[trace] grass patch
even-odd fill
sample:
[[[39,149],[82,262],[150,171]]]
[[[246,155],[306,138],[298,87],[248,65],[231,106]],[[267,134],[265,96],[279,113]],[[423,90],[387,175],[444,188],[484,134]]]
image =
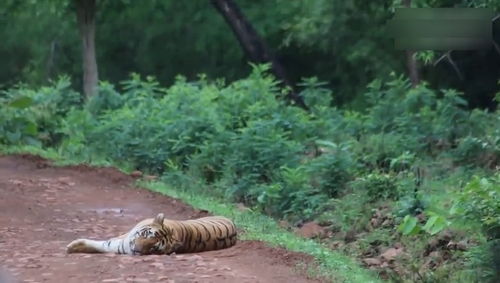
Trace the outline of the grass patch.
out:
[[[27,154],[35,155],[52,161],[56,164],[62,162],[63,162],[63,158],[53,149],[43,149],[39,147],[26,145],[22,146],[7,146],[0,144],[0,153],[3,155]]]
[[[214,198],[195,192],[177,190],[161,182],[139,182],[139,186],[179,199],[195,208],[207,210],[215,214],[225,216],[234,220],[236,225],[245,231],[239,238],[245,240],[257,240],[265,242],[273,246],[279,246],[291,251],[306,253],[314,257],[318,266],[309,271],[313,276],[324,277],[330,279],[334,282],[381,282],[375,274],[359,266],[353,259],[339,253],[335,252],[319,243],[309,239],[305,239],[295,235],[283,229],[271,218],[255,212],[249,211],[243,211],[236,209],[234,205],[224,203]]]
[[[87,164],[96,167],[113,167],[125,173],[129,173],[131,170],[129,165],[125,163],[121,164],[116,164],[101,158],[102,159],[92,159],[94,160],[80,159],[66,156],[53,148],[45,148],[45,149],[35,146],[26,145],[16,146],[6,146],[0,144],[0,154],[5,155],[28,154],[38,156],[51,161],[54,166],[69,166],[74,165]]]

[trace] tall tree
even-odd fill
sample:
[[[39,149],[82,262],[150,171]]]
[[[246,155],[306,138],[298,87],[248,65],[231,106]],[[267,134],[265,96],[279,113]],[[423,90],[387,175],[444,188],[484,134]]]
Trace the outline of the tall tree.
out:
[[[84,93],[88,98],[96,92],[98,83],[98,68],[96,59],[95,44],[95,22],[96,0],[76,0],[76,12],[78,25],[82,42],[83,85]]]
[[[407,50],[406,52],[406,56],[408,73],[412,86],[415,87],[420,83],[420,78],[417,59],[415,57],[415,51],[411,50]],[[406,9],[411,7],[411,0],[403,0],[403,5]]]
[[[232,0],[211,0],[213,5],[224,18],[237,38],[247,57],[252,61],[258,63],[262,63],[267,62],[271,63],[272,70],[276,76],[283,84],[291,89],[291,91],[288,95],[289,99],[293,100],[296,104],[305,109],[308,109],[301,96],[296,92],[283,67],[278,61],[262,38],[261,38],[242,12],[236,3]]]

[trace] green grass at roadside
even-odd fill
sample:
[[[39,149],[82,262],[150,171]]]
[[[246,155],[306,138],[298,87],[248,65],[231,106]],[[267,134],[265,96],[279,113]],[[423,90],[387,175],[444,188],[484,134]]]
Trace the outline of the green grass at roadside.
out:
[[[87,160],[81,160],[65,156],[61,154],[56,150],[52,148],[44,149],[37,146],[21,145],[23,146],[5,146],[0,144],[0,154],[5,155],[26,154],[35,155],[52,161],[55,166],[65,166],[83,164],[83,163],[92,165],[93,166],[114,166],[121,171],[126,172],[130,171],[124,166],[117,166],[103,159],[89,161]]]
[[[0,144],[0,155],[29,154],[39,156],[43,158],[48,159],[52,161],[57,165],[63,161],[63,159],[55,150],[51,149],[42,149],[36,146],[5,146]]]

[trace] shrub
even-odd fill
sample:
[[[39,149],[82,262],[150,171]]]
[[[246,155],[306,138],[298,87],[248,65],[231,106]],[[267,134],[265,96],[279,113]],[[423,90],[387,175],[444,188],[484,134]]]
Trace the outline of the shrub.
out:
[[[304,164],[306,172],[310,175],[313,186],[317,188],[322,192],[331,197],[336,197],[345,191],[347,183],[351,180],[353,174],[356,168],[356,164],[351,152],[348,144],[337,144],[326,141],[317,141],[318,144],[323,146],[325,152],[320,155],[320,156],[310,160]]]
[[[215,88],[207,87],[202,89],[198,86],[186,82],[182,77],[172,87],[164,91],[168,94],[160,98],[156,98],[156,92],[162,93],[152,81],[141,83],[136,82],[130,83],[125,105],[115,110],[110,110],[100,116],[100,123],[89,136],[93,146],[100,152],[107,155],[116,160],[127,161],[135,165],[139,168],[158,173],[165,171],[165,163],[168,159],[185,167],[189,156],[197,152],[197,148],[218,131],[224,128],[224,122],[216,112],[217,108],[213,104],[213,99],[218,95]]]
[[[439,95],[424,83],[412,90],[407,80],[393,76],[393,80],[384,84],[378,80],[373,81],[369,86],[366,95],[368,100],[371,104],[362,120],[365,133],[364,138],[358,138],[372,156],[367,160],[373,165],[374,160],[379,167],[385,168],[386,163],[379,163],[388,158],[394,158],[406,151],[422,154],[429,154],[436,155],[451,148],[455,147],[459,140],[469,136],[477,137],[484,136],[487,132],[491,133],[497,127],[493,126],[498,123],[498,115],[487,115],[483,110],[467,111],[467,102],[462,98],[462,94],[452,90],[444,90]]]
[[[36,138],[38,133],[37,125],[35,119],[25,114],[23,110],[29,107],[34,103],[31,98],[24,96],[20,96],[13,99],[0,99],[1,106],[0,107],[0,121],[3,121],[0,125],[0,143],[10,145],[24,144],[33,145],[39,144],[39,142]]]
[[[370,169],[381,170],[387,172],[391,169],[391,161],[395,165],[393,160],[400,158],[406,153],[412,150],[416,150],[417,140],[407,140],[408,137],[397,133],[387,133],[385,134],[373,134],[364,136],[359,143],[359,158],[362,163]]]
[[[61,123],[57,132],[63,135],[64,137],[59,147],[59,152],[67,156],[70,156],[76,160],[91,161],[93,154],[93,147],[90,147],[91,143],[88,138],[98,125],[98,121],[94,118],[90,112],[85,109],[74,109],[67,113],[65,118],[61,120]]]
[[[277,217],[284,217],[293,222],[311,219],[321,213],[323,208],[327,202],[328,196],[312,186],[310,182],[310,175],[300,166],[295,168],[282,167],[279,176],[280,181],[268,184],[260,184],[250,189],[250,193],[257,196],[257,203],[256,207],[270,215]]]
[[[98,92],[91,97],[89,99],[86,105],[87,110],[95,115],[100,115],[109,110],[114,110],[122,107],[126,99],[120,95],[115,89],[113,85],[107,82],[99,82]]]
[[[319,188],[315,188],[311,183],[310,174],[303,165],[295,168],[282,167],[280,173],[281,181],[280,183],[282,187],[281,193],[280,204],[278,208],[279,213],[283,214],[292,220],[305,219],[310,219],[321,213],[329,198],[328,195]]]
[[[492,178],[483,178],[476,176],[473,177],[471,181],[467,183],[460,195],[455,205],[456,213],[460,215],[463,213],[463,216],[473,221],[479,220],[486,233],[491,237],[496,239],[500,239],[500,173],[497,172]]]
[[[315,111],[321,112],[321,109],[325,107],[331,107],[332,101],[332,94],[331,90],[323,87],[329,83],[325,82],[320,82],[316,77],[304,79],[301,83],[297,84],[305,89],[299,94],[304,98],[304,103]]]
[[[299,162],[300,155],[304,151],[303,146],[296,142],[288,139],[288,133],[276,126],[275,122],[271,121],[251,121],[247,127],[240,130],[228,143],[224,160],[225,177],[233,180],[234,184],[232,192],[236,197],[248,197],[247,191],[253,184],[268,183],[275,179],[277,170],[283,166],[288,166],[295,167]]]
[[[497,239],[483,243],[480,245],[473,247],[464,253],[464,257],[467,259],[465,263],[465,269],[459,272],[460,278],[468,277],[468,282],[498,282],[500,279],[500,240]]]
[[[367,194],[370,200],[373,201],[381,199],[396,199],[399,195],[397,178],[391,174],[381,173],[371,173],[369,174],[358,178],[351,182],[350,181],[350,185],[353,189],[353,190],[359,194]]]
[[[8,90],[4,94],[4,101],[5,105],[1,109],[3,113],[5,122],[2,131],[4,136],[2,143],[15,144],[20,143],[37,144],[41,143],[47,146],[54,146],[61,142],[63,137],[58,131],[61,121],[64,117],[72,108],[81,106],[81,96],[76,92],[71,89],[71,84],[68,77],[64,76],[55,81],[52,81],[50,86],[40,88],[35,90],[29,89],[21,85]]]
[[[500,161],[500,135],[496,135],[492,136],[486,135],[482,137],[475,137],[470,135],[458,140],[458,145],[452,152],[454,160],[459,164],[464,164],[470,166],[480,166],[484,167],[495,168]]]

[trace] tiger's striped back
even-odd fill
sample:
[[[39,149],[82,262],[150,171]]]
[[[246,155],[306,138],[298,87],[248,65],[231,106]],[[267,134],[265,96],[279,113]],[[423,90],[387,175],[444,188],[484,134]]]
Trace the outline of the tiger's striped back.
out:
[[[183,253],[198,252],[222,249],[230,247],[235,245],[237,240],[237,233],[235,225],[231,220],[221,216],[212,216],[191,220],[177,221],[164,219],[164,225],[172,229],[176,239],[182,243],[182,246],[177,249],[175,253]]]

